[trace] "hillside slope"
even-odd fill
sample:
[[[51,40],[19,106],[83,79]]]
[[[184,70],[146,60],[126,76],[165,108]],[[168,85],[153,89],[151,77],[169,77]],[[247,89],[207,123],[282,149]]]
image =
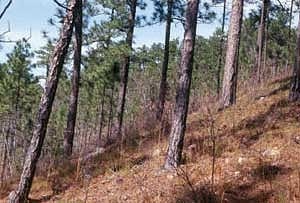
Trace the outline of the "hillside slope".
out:
[[[215,112],[213,107],[189,115],[184,150],[185,164],[175,172],[169,172],[162,170],[167,144],[166,139],[158,144],[156,140],[148,140],[135,149],[130,148],[120,155],[115,152],[103,155],[98,161],[94,160],[93,168],[87,168],[81,184],[74,184],[65,191],[48,199],[48,202],[175,202],[223,202],[236,203],[281,202],[300,202],[300,103],[291,103],[287,100],[288,92],[288,78],[271,82],[267,85],[249,93],[240,92],[237,105],[222,112]],[[51,193],[50,189],[46,192],[38,181],[35,181],[31,196],[38,199]],[[214,185],[211,184],[213,149],[215,149]]]

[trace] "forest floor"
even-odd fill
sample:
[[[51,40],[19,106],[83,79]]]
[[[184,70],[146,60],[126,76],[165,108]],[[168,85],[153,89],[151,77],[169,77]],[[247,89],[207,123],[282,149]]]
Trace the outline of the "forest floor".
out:
[[[42,199],[46,202],[134,202],[138,203],[147,202],[197,202],[206,203],[213,202],[243,203],[300,202],[300,103],[292,103],[288,101],[289,78],[275,80],[261,87],[257,87],[249,93],[240,92],[236,105],[223,111],[219,112],[213,110],[196,112],[189,115],[184,148],[184,156],[185,162],[176,172],[169,172],[162,169],[167,146],[167,139],[158,142],[157,138],[147,140],[137,147],[127,147],[121,155],[113,149],[94,160],[92,164],[86,164],[85,174],[80,183],[75,182],[75,177],[70,178],[74,181],[67,189],[53,196],[48,182],[42,179],[36,178],[32,187],[31,197],[35,199]],[[213,158],[215,156],[214,177],[214,184],[212,184],[212,172]],[[213,157],[213,148],[215,152]]]

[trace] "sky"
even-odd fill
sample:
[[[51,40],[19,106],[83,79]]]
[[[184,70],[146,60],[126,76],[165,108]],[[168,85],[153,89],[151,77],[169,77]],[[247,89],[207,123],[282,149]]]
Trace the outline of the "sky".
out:
[[[48,31],[50,36],[57,37],[58,34],[53,26],[49,26],[48,20],[55,12],[57,5],[51,0],[14,0],[11,6],[7,11],[5,15],[0,22],[0,33],[5,32],[8,28],[8,21],[10,25],[10,32],[4,36],[6,40],[17,40],[25,37],[29,37],[31,32],[31,37],[29,41],[33,50],[36,50],[47,42],[43,38],[41,32],[43,30]],[[135,29],[134,47],[138,47],[144,45],[150,45],[155,42],[164,42],[165,24],[156,24],[155,26],[140,28]],[[212,24],[198,24],[197,34],[208,38],[220,24],[220,21],[216,21]],[[171,38],[182,38],[183,34],[183,28],[181,24],[172,24]],[[0,62],[4,62],[6,59],[6,54],[10,52],[14,44],[1,43],[2,48],[0,51]],[[150,16],[152,12],[150,0],[145,0],[149,7],[142,13]],[[0,0],[0,9],[4,8],[8,0]],[[220,17],[222,9],[220,4],[216,10]],[[252,8],[248,5],[245,9],[245,14]],[[227,8],[231,8],[230,2],[232,1],[228,1]]]
[[[29,41],[34,51],[35,50],[42,46],[46,42],[41,33],[42,30],[48,31],[50,36],[57,36],[57,33],[54,27],[49,26],[47,21],[55,12],[57,5],[51,0],[14,0],[11,6],[7,11],[5,15],[0,22],[0,33],[5,32],[8,28],[8,22],[10,25],[10,32],[4,36],[6,40],[16,40],[29,37],[31,32],[31,37]],[[144,45],[150,45],[155,42],[164,42],[164,24],[157,24],[154,26],[142,28],[137,28],[135,31],[134,46],[136,47]],[[204,36],[208,36],[212,34],[216,27],[216,24],[212,25],[198,25],[198,33]],[[0,45],[3,47],[0,51],[0,63],[6,60],[6,54],[10,52],[14,44],[12,43],[5,43]],[[171,38],[182,38],[183,34],[183,28],[181,24],[173,24],[172,29],[172,34]],[[152,8],[148,8],[142,13],[150,16],[152,12]],[[4,8],[8,0],[0,0],[0,8]],[[146,0],[150,7],[151,5],[150,0]]]

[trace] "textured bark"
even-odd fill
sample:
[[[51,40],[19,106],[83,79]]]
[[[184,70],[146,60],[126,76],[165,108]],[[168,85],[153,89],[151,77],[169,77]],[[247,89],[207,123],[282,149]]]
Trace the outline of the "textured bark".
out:
[[[227,43],[227,47],[225,63],[224,71],[223,82],[222,94],[220,100],[220,109],[226,108],[232,105],[236,102],[237,77],[238,73],[238,60],[240,41],[240,37],[242,21],[243,13],[243,0],[233,0],[232,5],[232,10],[229,30]]]
[[[181,52],[181,58],[179,74],[179,80],[177,86],[176,97],[176,101],[173,116],[172,126],[170,135],[169,139],[169,143],[167,155],[164,167],[167,169],[173,169],[179,165],[181,161],[184,137],[186,126],[186,121],[188,110],[190,90],[191,80],[192,76],[193,62],[194,51],[195,41],[197,22],[197,17],[199,4],[199,0],[189,0],[187,4],[184,39],[183,46]]]
[[[265,34],[266,28],[266,21],[268,13],[269,3],[270,5],[270,0],[263,0],[262,5],[261,12],[260,23],[258,31],[257,41],[256,50],[256,60],[255,65],[257,83],[261,81],[262,66],[263,58],[263,53],[265,38],[266,32]]]
[[[170,41],[171,25],[172,21],[173,5],[173,0],[168,0],[168,9],[166,22],[165,39],[164,56],[162,68],[160,86],[159,93],[159,97],[157,109],[157,114],[156,116],[158,121],[161,121],[164,109],[165,100],[167,92],[167,75],[169,60],[169,47]]]
[[[122,138],[122,130],[124,111],[126,99],[127,86],[128,82],[128,78],[130,62],[130,53],[128,53],[128,54],[124,56],[121,67],[120,74],[120,81],[119,94],[117,110],[117,128],[116,135],[118,138]],[[129,4],[130,8],[130,14],[129,12],[128,22],[129,28],[127,32],[126,40],[126,44],[129,49],[132,49],[133,39],[134,30],[135,26],[136,11],[137,5],[137,0],[131,0]]]
[[[220,40],[219,51],[218,67],[217,76],[217,93],[218,97],[220,95],[221,83],[221,70],[223,62],[223,52],[224,36],[225,21],[226,15],[226,0],[224,0],[223,5],[223,11],[222,22],[221,33],[222,35]]]
[[[17,189],[10,194],[9,199],[9,203],[23,203],[27,201],[30,190],[34,176],[35,171],[37,162],[40,156],[47,128],[48,121],[51,113],[51,110],[57,87],[59,78],[68,49],[70,42],[72,34],[74,22],[74,17],[76,17],[75,9],[78,4],[78,0],[70,0],[68,6],[68,10],[64,20],[63,28],[62,29],[59,40],[56,45],[51,61],[50,68],[50,73],[46,83],[45,89],[42,95],[39,106],[35,123],[34,130],[30,145],[27,154],[19,184]]]
[[[1,177],[0,182],[1,180],[0,185],[0,189],[2,188],[4,181],[5,172],[7,159],[7,149],[5,144],[4,143],[2,150],[3,148],[3,157],[1,167],[1,171],[0,175],[1,175],[0,179]]]
[[[291,86],[289,96],[290,101],[300,101],[300,16],[299,14],[299,19],[297,31],[297,41],[295,53],[295,58],[293,74],[291,81]]]
[[[73,64],[73,68],[71,86],[71,93],[69,99],[69,104],[67,118],[67,123],[66,127],[64,131],[64,153],[65,157],[70,157],[72,154],[75,129],[76,122],[77,110],[79,90],[80,74],[81,59],[82,39],[82,0],[78,0],[78,5],[76,8],[77,16],[74,22],[75,32],[74,47]]]

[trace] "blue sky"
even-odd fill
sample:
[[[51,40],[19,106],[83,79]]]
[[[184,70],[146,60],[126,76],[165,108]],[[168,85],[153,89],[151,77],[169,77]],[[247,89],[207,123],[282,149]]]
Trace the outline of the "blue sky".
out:
[[[10,24],[11,32],[5,35],[5,39],[16,40],[29,36],[31,31],[31,38],[29,42],[31,43],[33,49],[37,49],[43,45],[45,41],[42,37],[41,31],[44,30],[49,31],[51,36],[56,36],[57,34],[54,28],[48,25],[47,20],[54,14],[57,5],[51,0],[14,0],[13,3],[6,13],[4,17],[0,20],[0,31],[1,33],[8,29],[8,21]],[[160,25],[157,25],[149,27],[136,29],[135,34],[135,46],[149,45],[155,42],[163,42],[164,38],[164,24]],[[210,35],[215,30],[216,25],[198,25],[198,34],[206,36]],[[2,44],[2,48],[0,51],[0,62],[4,62],[6,54],[10,52],[14,44]],[[182,37],[183,33],[182,24],[178,24],[172,26],[172,38]],[[8,0],[2,0],[0,3],[0,8],[4,7]],[[149,8],[142,13],[149,15],[151,15],[152,10]],[[145,0],[151,8],[151,4],[149,0]]]
[[[31,30],[31,37],[30,42],[33,48],[35,49],[41,46],[44,42],[43,38],[42,40],[41,30],[45,29],[50,31],[47,23],[47,19],[51,17],[55,11],[56,6],[52,1],[48,0],[14,0],[11,6],[7,11],[5,15],[0,22],[0,32],[7,30],[9,21],[11,31],[6,35],[4,39],[17,40],[30,35],[30,28]],[[5,54],[9,52],[13,46],[13,44],[2,44],[2,48],[0,51],[0,61],[2,62],[5,58]],[[2,0],[0,3],[0,8],[3,8],[7,1],[8,0]],[[54,33],[54,29],[52,32]]]
[[[35,50],[42,46],[45,42],[40,31],[45,30],[50,32],[50,36],[57,36],[55,28],[48,25],[47,21],[55,12],[57,5],[51,0],[14,0],[4,17],[0,22],[0,33],[4,32],[7,28],[8,21],[10,24],[11,32],[4,36],[6,39],[17,40],[29,36],[31,29],[31,38],[29,42],[31,43],[33,49]],[[142,28],[137,28],[135,31],[135,46],[150,45],[155,42],[164,42],[164,24],[158,25]],[[207,25],[203,24],[199,24],[198,27],[197,34],[207,37],[212,34],[215,29],[220,24],[218,20],[214,22],[216,23]],[[7,52],[8,54],[11,50],[14,44],[1,44],[2,48],[0,51],[0,62],[5,61]],[[173,24],[172,29],[172,38],[182,38],[183,34],[183,29],[181,24]],[[150,0],[145,0],[149,6],[143,13],[149,16],[152,12]],[[4,7],[8,0],[0,0],[0,8]],[[220,4],[216,12],[220,14],[222,9]],[[247,5],[245,13],[246,13],[252,8]],[[227,9],[231,7],[230,2],[232,1],[228,1]],[[285,0],[281,1],[285,3]]]

